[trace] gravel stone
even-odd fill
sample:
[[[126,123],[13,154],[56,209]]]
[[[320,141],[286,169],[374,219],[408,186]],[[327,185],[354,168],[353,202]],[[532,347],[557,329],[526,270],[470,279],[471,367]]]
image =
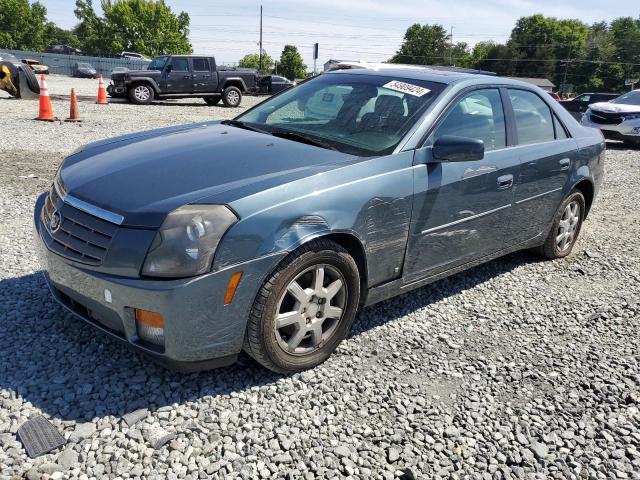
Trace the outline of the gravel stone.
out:
[[[34,122],[38,102],[0,99],[0,219],[0,478],[143,478],[156,479],[241,478],[457,478],[462,479],[637,478],[640,470],[640,248],[640,151],[609,143],[606,180],[570,257],[548,263],[527,252],[516,253],[360,311],[350,336],[326,363],[306,373],[287,377],[264,370],[243,356],[235,366],[188,376],[163,369],[70,315],[53,301],[43,279],[32,240],[32,208],[37,195],[48,188],[61,159],[83,143],[144,129],[233,117],[262,100],[248,95],[239,109],[206,106],[201,99],[159,102],[146,107],[114,102],[105,107],[80,99],[81,124]],[[64,451],[30,460],[14,436],[18,427],[31,416],[43,414],[71,441]],[[69,103],[57,96],[75,85],[81,95],[95,95],[98,82],[48,76],[55,114],[66,117]],[[154,449],[148,432],[158,427],[166,446]],[[132,426],[122,419],[143,408],[149,412]]]
[[[145,408],[143,408],[126,414],[122,417],[125,423],[129,426],[131,426],[147,417],[149,411]]]

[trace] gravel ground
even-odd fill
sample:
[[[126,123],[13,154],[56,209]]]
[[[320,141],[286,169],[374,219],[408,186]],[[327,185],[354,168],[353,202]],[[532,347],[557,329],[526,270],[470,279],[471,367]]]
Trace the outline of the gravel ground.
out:
[[[31,213],[36,194],[46,188],[63,154],[92,139],[136,129],[221,116],[231,111],[218,108],[112,105],[103,109],[83,105],[88,122],[78,125],[32,123],[17,103],[0,101],[3,131],[0,152],[0,478],[258,478],[605,478],[640,478],[640,388],[639,355],[640,215],[640,152],[613,148],[608,153],[607,181],[571,257],[546,263],[527,253],[515,254],[362,311],[350,336],[331,359],[315,370],[287,377],[267,372],[245,357],[235,366],[201,374],[179,375],[162,369],[93,330],[54,304],[42,278],[31,241]],[[48,417],[69,441],[64,449],[30,460],[15,439],[16,428],[36,413]],[[159,426],[175,438],[154,450],[151,429]],[[149,415],[130,427],[122,416],[144,407]]]

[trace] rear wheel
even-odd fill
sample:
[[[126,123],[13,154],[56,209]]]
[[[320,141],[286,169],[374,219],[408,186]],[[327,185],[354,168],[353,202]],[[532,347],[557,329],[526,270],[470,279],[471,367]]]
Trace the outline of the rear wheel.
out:
[[[222,96],[222,99],[225,106],[230,107],[238,107],[242,100],[242,93],[237,87],[231,86],[224,89]]]
[[[149,104],[153,101],[154,97],[154,90],[149,84],[145,83],[139,83],[133,85],[129,90],[128,95],[131,102],[137,104]]]
[[[221,100],[221,97],[219,96],[215,97],[203,97],[203,99],[207,105],[211,106],[215,106],[218,105]]]
[[[244,348],[253,358],[267,368],[280,373],[292,373],[312,368],[325,361],[350,331],[359,304],[360,290],[360,280],[356,263],[344,248],[332,241],[319,239],[303,246],[285,258],[263,285],[255,300],[247,327]]]
[[[552,259],[565,257],[570,254],[580,232],[584,218],[585,210],[585,200],[583,195],[580,191],[574,190],[563,202],[555,215],[553,225],[545,242],[540,248],[540,253],[547,258]]]

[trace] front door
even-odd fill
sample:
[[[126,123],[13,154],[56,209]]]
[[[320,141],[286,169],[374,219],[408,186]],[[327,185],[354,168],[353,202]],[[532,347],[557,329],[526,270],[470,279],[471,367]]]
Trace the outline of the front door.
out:
[[[164,79],[164,90],[168,93],[185,93],[190,94],[193,90],[193,81],[188,57],[172,57],[169,64],[165,66]]]
[[[518,157],[508,145],[502,95],[497,87],[469,91],[454,101],[427,141],[425,150],[416,152],[416,159],[430,156],[430,147],[441,136],[450,135],[484,140],[485,155],[482,160],[448,163],[429,163],[414,167],[414,205],[404,275],[406,283],[447,270],[490,254],[504,248],[511,220],[513,196],[513,185],[519,169]]]

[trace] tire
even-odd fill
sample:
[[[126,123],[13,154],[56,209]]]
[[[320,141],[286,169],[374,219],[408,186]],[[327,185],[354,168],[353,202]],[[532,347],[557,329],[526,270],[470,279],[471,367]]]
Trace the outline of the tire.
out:
[[[38,78],[35,74],[31,68],[20,69],[25,77],[28,88],[35,94],[39,94],[40,88]]]
[[[207,105],[211,106],[215,106],[219,104],[221,100],[221,97],[219,96],[215,96],[217,97],[203,97],[203,99]]]
[[[255,299],[250,315],[244,341],[244,350],[259,363],[272,371],[289,374],[313,368],[326,360],[350,331],[360,301],[360,277],[356,263],[344,248],[331,240],[317,239],[306,244],[288,255],[265,281]],[[317,280],[319,266],[323,272],[323,289],[312,288]],[[276,328],[276,314],[289,320],[283,322],[284,326]],[[301,289],[291,288],[294,280]],[[313,294],[318,292],[326,297],[317,297]],[[295,299],[305,297],[305,303]],[[297,297],[293,295],[292,291],[297,292]]]
[[[149,104],[153,101],[154,97],[154,91],[152,87],[147,83],[138,83],[129,88],[128,95],[129,99],[132,103],[140,105],[145,105]]]
[[[231,108],[240,106],[242,99],[242,94],[239,88],[232,86],[228,86],[230,87],[225,88],[223,92],[222,97],[223,102],[226,107],[231,107]]]
[[[570,254],[580,233],[584,217],[586,204],[583,194],[577,190],[573,190],[560,206],[554,217],[552,227],[544,244],[540,247],[539,251],[541,255],[549,259],[554,259],[566,257]],[[569,213],[569,207],[574,205],[578,208],[575,213]],[[561,240],[560,237],[562,233],[567,234]],[[572,229],[567,232],[567,228]],[[566,240],[563,245],[563,240]]]

